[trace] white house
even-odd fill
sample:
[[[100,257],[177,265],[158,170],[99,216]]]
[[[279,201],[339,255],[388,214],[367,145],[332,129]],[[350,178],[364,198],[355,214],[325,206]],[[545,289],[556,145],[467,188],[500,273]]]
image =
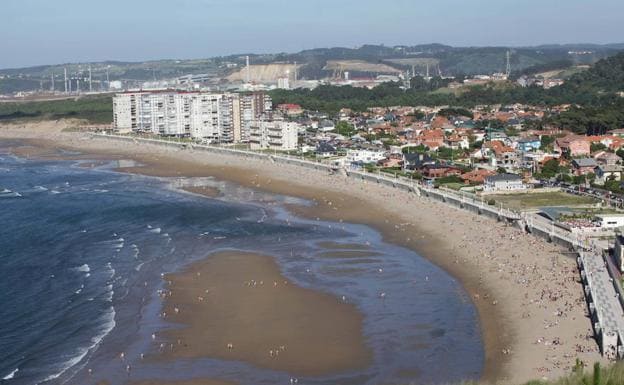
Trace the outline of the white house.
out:
[[[375,163],[386,158],[386,153],[382,151],[368,150],[355,149],[347,150],[347,154],[345,160],[345,164],[358,163]]]
[[[620,227],[624,227],[624,215],[618,214],[601,214],[595,216],[600,225],[601,228],[612,229],[618,228]]]
[[[527,187],[523,182],[521,177],[516,174],[500,174],[491,176],[485,178],[484,183],[484,190],[489,192],[494,191],[514,191],[525,190]]]

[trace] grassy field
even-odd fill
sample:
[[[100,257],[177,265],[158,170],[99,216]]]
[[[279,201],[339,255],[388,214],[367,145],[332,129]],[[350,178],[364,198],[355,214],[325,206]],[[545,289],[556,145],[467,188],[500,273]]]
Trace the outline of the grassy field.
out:
[[[514,194],[506,195],[488,195],[485,199],[489,201],[493,199],[498,206],[501,202],[506,207],[514,209],[527,209],[543,207],[566,206],[574,206],[596,204],[598,200],[590,197],[573,195],[563,192],[550,192],[546,193]]]
[[[112,122],[112,98],[109,94],[102,96],[96,96],[82,97],[70,99],[43,101],[9,102],[0,103],[0,122],[21,119],[39,120],[48,119],[53,120],[67,118],[83,119],[94,124],[107,124]]]

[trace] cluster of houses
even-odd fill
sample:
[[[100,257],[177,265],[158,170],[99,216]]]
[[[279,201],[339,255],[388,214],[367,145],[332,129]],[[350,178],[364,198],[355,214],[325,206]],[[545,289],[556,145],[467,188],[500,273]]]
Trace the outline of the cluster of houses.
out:
[[[520,190],[528,188],[526,182],[537,182],[535,177],[549,160],[553,160],[571,176],[590,175],[594,184],[603,184],[609,180],[620,180],[622,176],[621,158],[615,153],[624,146],[624,130],[616,130],[600,136],[583,136],[558,128],[530,129],[538,126],[547,112],[544,108],[521,105],[501,106],[481,106],[468,111],[462,109],[417,107],[373,108],[361,113],[343,109],[335,120],[324,114],[307,112],[296,105],[278,106],[288,114],[303,127],[307,127],[300,140],[300,150],[304,153],[347,168],[375,167],[383,171],[389,169],[404,173],[410,173],[426,180],[455,176],[468,185],[483,185],[483,190]],[[552,113],[564,110],[570,106],[561,106],[547,111]]]
[[[335,116],[309,111],[296,104],[279,104],[273,108],[270,97],[262,93],[244,94],[170,91],[128,92],[117,94],[114,99],[114,126],[115,130],[171,136],[179,136],[226,145],[248,145],[252,149],[298,152],[346,168],[364,168],[410,175],[433,183],[442,178],[471,186],[482,186],[481,190],[526,190],[526,183],[535,182],[546,163],[555,160],[559,170],[564,170],[569,178],[586,176],[594,185],[622,179],[621,159],[616,152],[624,146],[624,128],[599,136],[583,136],[558,128],[543,128],[543,117],[566,110],[569,106],[545,108],[518,104],[503,106],[478,106],[472,109],[441,107],[379,107],[360,112],[343,109]]]

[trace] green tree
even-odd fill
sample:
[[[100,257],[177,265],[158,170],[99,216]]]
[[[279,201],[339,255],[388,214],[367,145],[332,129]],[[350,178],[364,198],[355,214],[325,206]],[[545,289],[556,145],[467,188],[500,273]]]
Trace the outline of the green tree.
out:
[[[345,121],[340,121],[335,125],[335,129],[334,131],[340,135],[346,136],[348,137],[353,135],[356,131],[353,125]]]
[[[544,164],[541,171],[542,176],[546,178],[552,178],[556,176],[559,172],[559,164],[558,160],[554,159],[551,159],[544,163]]]
[[[540,145],[540,149],[543,151],[550,151],[555,140],[556,139],[552,136],[543,135],[540,140],[541,144]]]
[[[402,153],[406,154],[409,153],[425,153],[429,150],[428,147],[425,146],[421,144],[417,146],[411,146],[405,147],[402,149]]]
[[[590,144],[590,150],[592,153],[600,151],[608,149],[606,148],[608,147],[599,142],[594,142]]]

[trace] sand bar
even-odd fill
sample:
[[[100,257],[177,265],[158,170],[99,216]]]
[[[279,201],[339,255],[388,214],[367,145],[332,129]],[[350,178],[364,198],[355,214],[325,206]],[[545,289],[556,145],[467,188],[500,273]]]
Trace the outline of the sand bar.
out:
[[[172,293],[167,296],[164,308],[167,320],[184,325],[182,329],[170,330],[162,334],[167,341],[174,344],[173,350],[165,349],[160,355],[167,359],[208,357],[246,362],[258,367],[283,371],[299,376],[316,376],[366,368],[372,360],[372,352],[365,344],[362,334],[362,316],[352,304],[344,303],[334,296],[297,286],[282,275],[276,262],[272,257],[240,252],[225,252],[212,255],[205,260],[194,264],[181,273],[166,275],[164,280],[172,282],[166,286]]]

